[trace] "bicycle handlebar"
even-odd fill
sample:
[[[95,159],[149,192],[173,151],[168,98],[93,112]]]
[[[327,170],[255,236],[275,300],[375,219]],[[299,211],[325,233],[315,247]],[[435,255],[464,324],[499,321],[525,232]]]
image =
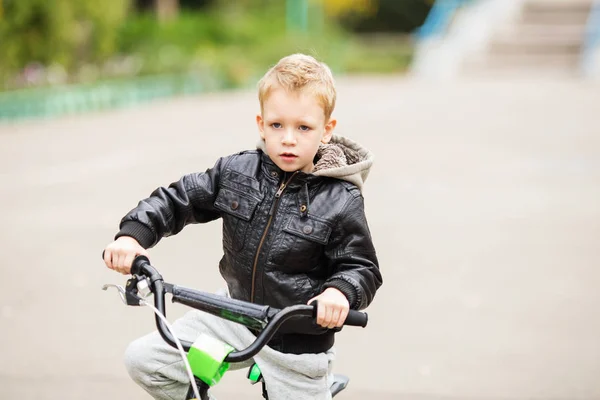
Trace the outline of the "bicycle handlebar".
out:
[[[131,274],[135,276],[148,278],[151,290],[154,294],[154,306],[166,317],[165,302],[165,294],[170,292],[173,296],[172,301],[180,303],[210,313],[219,317],[241,323],[252,328],[263,328],[255,340],[250,346],[243,350],[231,352],[223,361],[230,362],[239,362],[247,360],[255,356],[270,340],[285,321],[296,316],[307,316],[316,318],[317,302],[313,302],[309,305],[296,305],[287,307],[281,310],[269,306],[265,306],[199,291],[165,283],[161,275],[145,256],[137,256],[132,263]],[[366,327],[368,320],[367,313],[350,310],[343,325]],[[155,317],[157,328],[162,338],[173,347],[176,347],[175,340],[159,316]],[[180,341],[185,351],[189,351],[192,343],[184,340]]]

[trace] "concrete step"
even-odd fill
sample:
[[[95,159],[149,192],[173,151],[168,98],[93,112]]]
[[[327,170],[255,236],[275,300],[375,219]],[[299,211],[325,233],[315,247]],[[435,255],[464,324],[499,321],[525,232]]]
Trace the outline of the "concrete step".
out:
[[[589,12],[593,4],[593,0],[529,0],[524,2],[523,7],[524,12],[556,12],[560,13],[571,12]]]
[[[535,14],[524,14],[519,17],[518,23],[527,24],[541,24],[558,26],[565,25],[571,25],[575,24],[585,26],[589,14],[565,14],[561,15],[559,14],[555,15]]]
[[[460,71],[458,75],[462,77],[475,78],[523,78],[536,79],[559,78],[578,78],[580,75],[576,69],[570,68],[544,68],[530,67],[508,68],[489,67],[485,68],[465,68]]]
[[[578,79],[580,76],[579,72],[575,69],[569,68],[545,68],[521,67],[519,68],[476,68],[470,69],[468,68],[462,69],[458,75],[461,77],[472,79],[486,78],[487,79],[493,78],[530,79],[528,80],[543,79],[566,79]]]
[[[493,39],[489,46],[490,53],[509,54],[571,54],[575,55],[580,53],[582,48],[582,39],[577,37],[573,37],[546,35],[548,36],[541,35],[539,36],[524,36],[518,39],[511,37],[498,37]]]
[[[563,54],[510,54],[484,53],[479,55],[472,57],[464,62],[461,69],[463,75],[477,74],[481,74],[487,71],[497,74],[504,73],[518,74],[520,72],[527,74],[537,73],[544,74],[556,74],[571,75],[577,73],[579,65],[579,59],[578,55]]]
[[[542,40],[553,38],[557,40],[583,40],[586,32],[586,25],[582,24],[569,24],[553,25],[529,23],[518,23],[516,24],[508,24],[500,28],[496,31],[496,35],[499,37],[511,38],[515,40],[520,40],[523,38],[539,38]]]
[[[574,0],[565,2],[555,2],[557,1],[543,2],[538,0],[524,3],[518,22],[528,24],[563,25],[567,25],[578,24],[585,25],[591,9],[591,2]]]

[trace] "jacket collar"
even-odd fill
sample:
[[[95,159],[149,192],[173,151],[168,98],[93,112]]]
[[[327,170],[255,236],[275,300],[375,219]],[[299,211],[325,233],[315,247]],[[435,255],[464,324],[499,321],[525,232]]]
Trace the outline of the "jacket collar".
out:
[[[286,173],[277,166],[269,157],[264,150],[260,149],[261,151],[261,158],[263,167],[263,171],[267,176],[268,178],[278,183]],[[302,185],[306,183],[310,184],[321,179],[316,175],[298,171],[295,176],[293,180],[290,182],[289,187],[294,188]],[[287,173],[288,178],[293,173]]]
[[[312,173],[299,172],[293,182],[301,183],[314,181],[316,177],[322,176],[331,177],[347,181],[357,186],[361,191],[370,171],[374,158],[371,152],[366,149],[356,142],[342,136],[334,135],[330,143],[320,145],[315,158],[315,167]],[[257,149],[261,150],[264,164],[268,166],[267,174],[278,180],[283,173],[267,155],[264,140],[261,139],[257,145]],[[294,186],[291,181],[290,186]]]

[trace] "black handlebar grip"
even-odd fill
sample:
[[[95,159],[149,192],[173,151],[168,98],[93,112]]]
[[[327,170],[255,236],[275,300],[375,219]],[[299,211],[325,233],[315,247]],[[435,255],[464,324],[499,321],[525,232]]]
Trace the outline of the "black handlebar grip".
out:
[[[366,326],[368,322],[368,317],[367,313],[354,310],[350,310],[348,315],[344,323],[344,325],[355,326],[366,327]]]
[[[145,256],[140,255],[135,257],[132,263],[131,270],[131,275],[140,275],[143,271],[143,267],[147,264],[149,264],[149,259]],[[105,251],[103,249],[102,254],[102,258],[104,261]]]
[[[343,325],[351,326],[355,326],[366,327],[368,320],[368,315],[364,312],[353,310],[349,310],[349,312]],[[309,304],[314,307],[313,312],[313,318],[316,319],[317,315],[318,305],[318,301],[314,301]]]
[[[131,275],[140,275],[145,274],[144,267],[148,264],[150,263],[148,258],[147,257],[142,255],[137,255],[134,259],[132,263],[131,270]]]

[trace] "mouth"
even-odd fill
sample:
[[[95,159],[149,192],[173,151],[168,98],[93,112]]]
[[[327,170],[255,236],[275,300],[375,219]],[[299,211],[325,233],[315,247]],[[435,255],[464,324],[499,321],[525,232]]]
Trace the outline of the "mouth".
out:
[[[298,156],[292,153],[281,153],[280,155],[280,159],[284,162],[289,163],[294,163]]]

